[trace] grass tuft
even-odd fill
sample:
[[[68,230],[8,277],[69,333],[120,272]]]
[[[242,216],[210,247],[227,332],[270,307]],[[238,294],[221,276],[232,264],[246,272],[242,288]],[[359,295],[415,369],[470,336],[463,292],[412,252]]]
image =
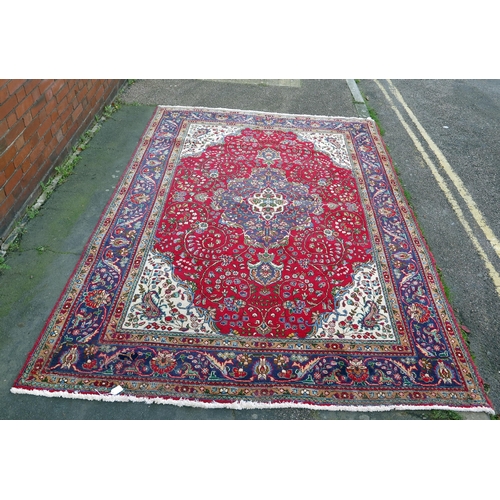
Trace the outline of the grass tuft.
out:
[[[431,410],[430,409],[429,414],[430,419],[435,420],[461,420],[463,419],[460,414],[454,411],[450,410]]]
[[[377,125],[381,135],[383,136],[385,135],[385,131],[381,124],[380,120],[376,111],[370,106],[366,100],[367,99],[363,96],[366,105],[371,118],[375,121]]]
[[[10,266],[5,263],[5,259],[4,257],[0,257],[0,275],[2,271],[10,269]]]

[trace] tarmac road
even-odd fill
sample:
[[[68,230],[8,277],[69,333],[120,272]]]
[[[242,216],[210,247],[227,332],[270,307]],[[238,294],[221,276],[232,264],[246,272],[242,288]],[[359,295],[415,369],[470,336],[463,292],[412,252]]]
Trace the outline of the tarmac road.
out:
[[[384,139],[405,188],[410,195],[414,211],[450,293],[450,300],[459,322],[469,330],[470,349],[496,410],[500,410],[500,274],[500,140],[500,80],[361,80],[358,85],[362,93],[368,97],[368,105],[375,110],[385,132]]]

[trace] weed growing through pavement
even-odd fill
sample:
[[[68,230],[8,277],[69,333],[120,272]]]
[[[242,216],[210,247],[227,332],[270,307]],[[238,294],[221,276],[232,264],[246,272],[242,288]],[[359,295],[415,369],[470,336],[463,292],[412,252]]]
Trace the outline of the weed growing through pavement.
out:
[[[383,136],[385,135],[385,131],[381,125],[380,120],[376,111],[367,103],[365,98],[365,103],[366,105],[371,118],[375,121],[379,129],[381,135]]]
[[[9,267],[5,262],[5,258],[4,257],[0,257],[0,273],[1,275],[2,271],[10,269],[10,265]]]
[[[462,420],[462,419],[461,415],[454,411],[450,410],[430,410],[429,413],[430,419],[435,420]]]
[[[40,211],[32,206],[28,208],[26,213],[28,218],[31,219],[33,219],[38,213]]]
[[[380,122],[380,120],[377,113],[373,107],[369,104],[369,101],[366,95],[360,90],[361,96],[362,96],[367,109],[370,116],[373,119],[377,125],[381,135],[383,136],[385,135],[385,131]],[[355,80],[356,83],[359,84],[359,80]]]
[[[10,252],[15,252],[20,250],[21,246],[21,242],[22,234],[25,232],[23,231],[18,234],[14,241],[10,244],[9,249]]]
[[[436,265],[436,269],[438,274],[443,288],[447,299],[448,299],[449,302],[451,299],[451,291],[447,284],[444,281],[442,270],[437,266]]]

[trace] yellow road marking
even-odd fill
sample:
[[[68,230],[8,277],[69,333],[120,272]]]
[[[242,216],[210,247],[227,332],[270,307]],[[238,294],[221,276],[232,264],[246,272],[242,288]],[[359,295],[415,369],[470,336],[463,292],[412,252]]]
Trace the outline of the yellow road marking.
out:
[[[483,261],[495,286],[497,294],[500,296],[500,275],[496,270],[482,247],[464,216],[463,212],[453,194],[449,189],[443,177],[426,152],[423,146],[411,129],[395,105],[392,99],[377,79],[375,82],[381,90],[395,113],[412,140],[415,146],[421,155],[434,176],[439,186],[444,193],[448,201],[452,207],[470,239]]]
[[[391,80],[388,80],[390,89],[404,108],[423,137],[439,161],[440,164],[446,172],[467,205],[472,215],[490,243],[500,259],[500,242],[486,222],[483,215],[479,209],[465,186],[460,178],[455,172],[444,155],[428,134],[404,100],[402,96]]]

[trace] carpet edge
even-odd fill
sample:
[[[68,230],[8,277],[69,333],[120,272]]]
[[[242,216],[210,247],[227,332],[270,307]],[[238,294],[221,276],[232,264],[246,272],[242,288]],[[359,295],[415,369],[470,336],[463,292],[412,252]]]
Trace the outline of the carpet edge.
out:
[[[357,116],[353,117],[325,115],[316,115],[301,113],[285,113],[277,111],[266,111],[250,110],[231,108],[206,107],[202,106],[166,105],[157,105],[157,108],[173,110],[179,109],[180,110],[200,110],[216,112],[229,112],[246,113],[260,115],[276,115],[295,118],[300,117],[328,119],[335,119],[364,122],[370,121],[371,122],[375,121],[370,117],[365,118]]]
[[[442,410],[465,412],[484,413],[495,415],[494,409],[487,407],[455,407],[443,405],[433,405],[425,406],[409,405],[371,406],[334,406],[306,404],[286,402],[282,403],[257,403],[238,401],[230,403],[206,402],[198,400],[154,398],[100,394],[93,394],[62,391],[50,391],[34,389],[25,389],[13,387],[9,391],[14,394],[72,399],[79,399],[109,402],[126,402],[153,404],[162,404],[182,407],[186,406],[190,407],[208,409],[230,409],[237,410],[286,408],[331,411],[375,412],[394,411],[409,411]]]

